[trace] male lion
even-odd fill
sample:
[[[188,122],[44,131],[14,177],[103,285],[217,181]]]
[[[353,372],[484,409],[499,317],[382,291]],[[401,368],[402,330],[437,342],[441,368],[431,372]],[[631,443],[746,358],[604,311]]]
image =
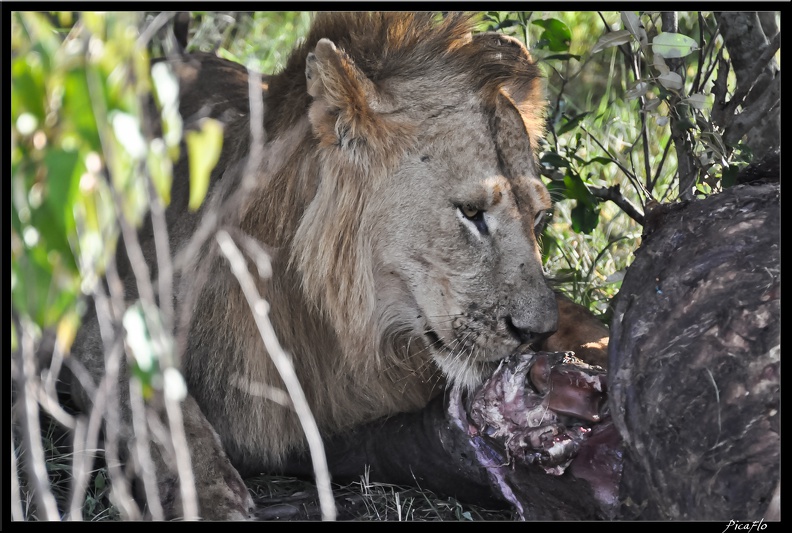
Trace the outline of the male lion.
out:
[[[551,203],[533,154],[542,131],[543,104],[539,71],[520,42],[496,33],[473,33],[473,17],[461,14],[335,13],[317,15],[306,41],[293,51],[283,71],[263,81],[264,122],[251,124],[247,71],[208,54],[190,54],[172,63],[181,80],[181,110],[187,124],[208,114],[225,122],[224,148],[205,203],[196,214],[187,210],[188,168],[183,160],[176,168],[171,202],[167,214],[171,251],[183,254],[203,215],[217,214],[217,224],[241,241],[251,237],[268,248],[273,274],[256,278],[256,289],[270,304],[269,316],[281,345],[289,355],[325,442],[331,471],[336,477],[358,477],[369,464],[371,480],[414,483],[465,499],[488,493],[487,477],[464,474],[445,451],[435,426],[442,417],[443,391],[450,385],[472,390],[491,374],[498,362],[524,345],[537,345],[557,329],[558,304],[544,277],[535,233]],[[251,501],[240,476],[269,471],[309,474],[304,433],[294,410],[268,393],[285,387],[264,345],[249,305],[215,238],[209,238],[178,275],[174,299],[188,332],[180,364],[189,389],[184,418],[203,518],[241,518],[249,515]],[[96,318],[89,317],[72,350],[94,374],[102,373],[103,350]],[[180,512],[173,461],[156,456],[161,493],[174,516]],[[140,240],[153,275],[158,271],[151,224],[141,231]],[[138,297],[129,261],[118,259],[130,301]],[[567,341],[566,350],[584,343]]]

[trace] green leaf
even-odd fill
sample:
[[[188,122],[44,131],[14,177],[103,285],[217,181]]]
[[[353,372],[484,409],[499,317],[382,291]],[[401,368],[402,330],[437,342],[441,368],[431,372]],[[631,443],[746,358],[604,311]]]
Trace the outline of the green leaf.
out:
[[[46,97],[41,70],[35,69],[28,64],[28,60],[25,56],[15,58],[12,63],[11,79],[12,105],[12,112],[14,116],[18,116],[25,112],[32,114],[38,124],[43,123],[45,118],[44,104]]]
[[[652,50],[654,54],[658,54],[665,58],[681,58],[686,56],[698,49],[698,45],[695,40],[683,34],[671,32],[665,32],[657,35],[652,42]]]
[[[102,147],[93,108],[95,104],[92,100],[88,87],[85,69],[81,67],[68,72],[64,84],[63,102],[61,114],[71,127],[75,127],[81,140],[87,142],[89,149],[98,153],[102,153]]]
[[[49,251],[58,253],[64,262],[64,266],[73,272],[77,273],[77,266],[72,254],[69,236],[74,233],[75,224],[72,210],[75,196],[79,185],[80,173],[82,166],[78,164],[79,158],[77,152],[71,152],[58,149],[52,149],[45,154],[44,161],[47,171],[46,185],[48,189],[43,203],[40,208],[32,211],[32,221],[41,234]]]
[[[705,108],[707,104],[707,95],[701,93],[697,93],[692,95],[681,101],[690,105],[690,106],[700,110]]]
[[[591,206],[579,201],[576,206],[571,212],[572,225],[574,232],[589,234],[597,227],[599,219],[599,211],[598,207]]]
[[[683,81],[682,77],[678,74],[674,72],[668,72],[661,75],[657,78],[660,83],[666,88],[672,90],[679,90],[683,88]]]
[[[624,25],[624,29],[628,31],[644,46],[648,43],[648,37],[645,29],[638,16],[634,12],[628,11],[621,11],[621,20]]]
[[[540,160],[540,163],[544,165],[551,166],[555,168],[565,168],[570,166],[569,161],[565,158],[554,152],[548,152],[543,155]]]
[[[189,208],[193,211],[197,210],[202,203],[208,190],[211,171],[218,162],[223,142],[223,127],[219,121],[212,119],[207,119],[202,123],[200,131],[189,131],[186,135],[190,173],[190,189]]]
[[[619,30],[617,31],[613,31],[606,34],[601,37],[594,46],[591,51],[592,54],[596,53],[606,48],[607,48],[624,44],[628,42],[632,39],[632,34],[627,30]]]
[[[581,57],[580,55],[567,53],[560,54],[556,54],[550,55],[542,59],[545,61],[554,60],[561,60],[563,61],[573,59],[580,61]]]
[[[625,30],[629,31],[631,34],[637,38],[640,38],[640,32],[643,27],[638,17],[634,12],[630,11],[622,11],[621,14],[621,19]]]
[[[147,163],[154,187],[165,205],[170,203],[170,196],[172,181],[172,166],[165,143],[160,139],[156,139],[150,143],[149,150],[147,154]]]
[[[569,131],[575,128],[580,122],[583,118],[589,114],[589,112],[583,112],[571,118],[568,118],[565,124],[564,124],[557,130],[556,134],[560,136]]]
[[[536,47],[546,47],[550,50],[556,52],[563,52],[569,50],[571,42],[571,33],[568,27],[560,20],[553,18],[541,20],[534,20],[533,24],[544,28]]]
[[[594,163],[598,163],[604,165],[608,164],[615,163],[613,160],[607,157],[601,156],[597,156],[583,163],[583,166]]]
[[[564,178],[564,182],[567,190],[567,198],[574,199],[589,205],[596,205],[596,200],[595,198],[588,189],[578,174],[572,171],[568,170]]]

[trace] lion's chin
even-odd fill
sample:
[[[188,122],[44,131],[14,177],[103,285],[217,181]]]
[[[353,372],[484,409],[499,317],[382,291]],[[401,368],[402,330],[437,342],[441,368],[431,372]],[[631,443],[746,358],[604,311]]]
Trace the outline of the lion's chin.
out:
[[[450,384],[464,391],[472,391],[480,387],[485,380],[491,376],[501,362],[508,354],[499,356],[495,355],[486,359],[470,359],[462,357],[458,354],[453,353],[440,336],[433,329],[427,329],[424,333],[428,341],[428,345],[433,359]]]
[[[464,361],[447,353],[434,353],[433,358],[440,369],[447,379],[449,384],[466,392],[471,392],[479,388],[487,378],[491,376],[498,366],[501,361]]]

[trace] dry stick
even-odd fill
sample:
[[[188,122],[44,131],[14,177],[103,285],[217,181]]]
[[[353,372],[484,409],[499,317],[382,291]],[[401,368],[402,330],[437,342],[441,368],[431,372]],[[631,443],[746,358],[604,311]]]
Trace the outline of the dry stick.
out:
[[[102,321],[110,315],[104,315],[99,308],[101,297],[97,301],[97,316],[105,345],[105,374],[107,378],[103,383],[107,392],[107,419],[105,446],[108,472],[112,477],[113,490],[111,494],[119,507],[126,514],[126,518],[139,519],[140,511],[131,497],[128,482],[122,471],[118,454],[117,439],[120,430],[118,404],[118,395],[110,392],[117,392],[121,363],[122,346],[115,337],[112,325],[102,328]],[[105,161],[113,161],[112,142],[108,138],[106,130],[107,120],[107,112],[96,72],[92,69],[86,68],[87,85],[97,123],[97,129]],[[134,247],[126,240],[129,234],[134,238],[134,231],[130,231],[122,210],[119,196],[107,171],[107,183],[116,208],[116,218],[120,225],[128,252]],[[114,269],[108,268],[107,279],[113,295],[114,315],[117,321],[123,314],[123,290]],[[150,283],[146,284],[138,278],[138,291],[144,301],[153,302],[153,291]],[[128,253],[133,271],[137,276],[141,268],[133,259],[133,255]],[[86,63],[91,64],[91,58],[86,56]],[[86,54],[90,54],[90,48],[86,47]],[[144,263],[143,268],[147,274],[148,270]],[[115,275],[111,280],[110,269]],[[109,343],[113,343],[112,348],[108,348]],[[112,260],[109,265],[114,267]]]
[[[676,149],[678,165],[679,195],[680,199],[687,200],[693,198],[692,187],[696,177],[696,167],[692,155],[693,151],[688,132],[681,127],[679,119],[671,114],[671,135]],[[664,32],[678,32],[678,13],[672,12],[661,12],[662,28]],[[684,81],[685,75],[682,59],[677,58],[667,58],[670,69],[680,75]],[[681,97],[675,95],[671,100],[675,100],[674,107]]]
[[[74,429],[75,420],[73,416],[66,412],[61,406],[57,398],[57,393],[55,389],[55,383],[62,367],[63,359],[63,354],[60,348],[61,344],[57,338],[56,340],[49,369],[45,370],[42,374],[46,374],[41,385],[36,387],[37,396],[37,400],[46,411],[59,423],[69,429]]]
[[[641,128],[640,133],[642,140],[642,144],[644,159],[644,168],[646,184],[646,190],[650,197],[652,197],[651,170],[650,160],[649,143],[645,109],[647,100],[644,94],[640,98],[640,107],[639,114],[641,122]],[[641,79],[641,75],[639,63],[640,61],[640,56],[633,53],[631,46],[624,47],[626,48],[618,47],[624,53],[624,48],[628,51],[633,74],[636,81]]]
[[[18,389],[18,401],[23,407],[21,419],[24,442],[29,454],[25,462],[32,485],[33,483],[38,508],[43,514],[45,520],[60,520],[60,515],[58,511],[56,501],[50,489],[50,485],[46,467],[46,462],[41,437],[38,405],[35,399],[35,392],[33,383],[36,378],[36,363],[32,335],[27,331],[27,327],[17,328],[20,336],[21,360],[21,370],[18,374],[20,381]]]
[[[107,379],[103,380],[103,388],[107,401],[105,441],[105,454],[108,471],[112,484],[112,498],[127,520],[141,520],[140,510],[133,500],[129,484],[121,464],[118,443],[118,436],[120,432],[118,382],[123,348],[120,342],[116,342],[106,357],[105,370]]]
[[[226,231],[220,229],[215,236],[222,252],[229,262],[232,271],[238,281],[252,313],[266,349],[284,382],[306,436],[316,478],[317,488],[323,520],[336,520],[336,509],[330,485],[330,477],[323,445],[319,430],[292,364],[280,345],[272,325],[268,317],[269,304],[261,298],[242,254]]]
[[[257,316],[263,309],[258,309],[252,305],[251,297],[256,297],[253,301],[261,303],[264,310],[269,306],[261,299],[256,290],[241,254],[228,234],[224,232],[227,249],[233,246],[233,250],[237,255],[237,269],[242,266],[241,275],[246,275],[248,280],[248,289],[252,288],[254,292],[244,291],[261,331],[263,326],[269,335],[269,344],[263,334],[265,345],[286,385],[307,438],[312,459],[321,511],[323,520],[335,520],[337,515],[323,443],[316,424],[292,365],[281,348],[271,324],[265,312],[262,317]],[[247,162],[240,190],[242,195],[247,196],[256,183],[255,172],[261,165],[263,158],[263,147],[267,140],[264,124],[265,115],[260,72],[248,69],[251,139],[251,155]],[[256,267],[260,270],[272,271],[270,264],[268,268]],[[261,254],[257,254],[257,266],[261,261]],[[228,257],[227,250],[223,253]],[[235,272],[238,280],[240,275]],[[272,356],[273,352],[280,355]],[[221,238],[218,233],[217,240]]]
[[[78,418],[75,423],[75,427],[73,431],[71,492],[68,519],[72,521],[82,520],[82,511],[83,499],[81,496],[87,486],[87,481],[88,477],[87,473],[90,466],[87,466],[85,459],[85,448],[84,444],[88,439],[87,425],[83,418]]]
[[[136,453],[147,502],[151,517],[155,521],[165,520],[156,479],[156,470],[151,457],[151,448],[153,444],[148,434],[145,414],[146,408],[143,401],[140,381],[136,379],[130,382],[130,391],[129,395],[133,426],[135,435],[134,441]]]
[[[171,259],[170,247],[163,204],[159,195],[156,190],[150,172],[145,172],[147,194],[150,205],[150,213],[157,260],[158,274],[159,304],[164,324],[164,330],[170,335],[173,329],[173,302],[172,297],[173,267]],[[141,34],[136,43],[136,48],[142,52],[145,50],[154,34],[176,14],[172,12],[163,12],[158,15]],[[142,126],[146,138],[150,140],[154,138],[152,123],[147,103],[141,95],[138,100],[142,113]]]
[[[135,48],[140,51],[145,50],[150,41],[159,29],[169,22],[171,18],[175,16],[175,12],[160,12],[140,34],[136,42]]]
[[[10,464],[11,474],[11,509],[12,521],[24,521],[24,514],[21,502],[21,494],[18,476],[18,468],[15,448],[14,443],[15,441],[13,433],[13,429],[14,425],[12,423],[11,440],[11,444],[10,448],[11,454],[11,460]]]
[[[604,200],[609,200],[613,202],[627,214],[631,218],[641,225],[643,225],[645,220],[644,216],[638,210],[628,199],[621,194],[620,190],[620,186],[617,184],[610,187],[601,187],[589,186],[589,189],[594,196]]]
[[[141,511],[132,497],[130,484],[121,465],[118,442],[121,431],[119,386],[125,353],[122,334],[113,326],[120,323],[125,309],[123,294],[123,284],[118,276],[114,261],[110,260],[105,273],[110,295],[106,296],[98,283],[94,295],[97,306],[97,316],[104,345],[104,368],[105,372],[101,385],[105,402],[101,403],[105,420],[105,458],[112,485],[111,496],[127,519],[136,520],[141,519]],[[95,409],[98,404],[93,404]]]
[[[110,181],[110,189],[116,208],[117,219],[123,235],[127,253],[141,300],[154,308],[156,304],[148,266],[145,260],[136,232],[124,215],[120,196]],[[180,481],[180,491],[185,519],[197,519],[199,515],[190,453],[176,453],[176,466]],[[166,394],[165,405],[174,444],[186,446],[182,450],[187,450],[182,418],[177,400]],[[145,312],[144,317],[150,330],[157,336],[163,335],[160,324]],[[113,153],[104,133],[100,128],[100,138],[105,156],[105,160],[109,160]],[[87,76],[89,91],[98,96],[98,86],[94,75]],[[106,112],[103,106],[99,110],[95,104],[95,112],[100,111],[99,117],[106,118]],[[94,101],[102,102],[94,97]],[[130,387],[130,395],[134,388]]]
[[[159,294],[159,305],[163,326],[152,333],[160,337],[160,345],[175,347],[173,340],[174,311],[173,306],[173,269],[169,239],[163,205],[149,172],[144,172],[157,262],[157,279]],[[150,454],[149,439],[142,392],[138,383],[137,387],[130,384],[130,399],[136,436],[136,447],[140,463],[146,493],[153,520],[163,520],[163,511],[156,482],[154,465]],[[170,424],[178,430],[171,432],[175,456],[184,455],[177,452],[176,442],[186,442],[186,438],[180,438],[178,432],[184,433],[180,414],[174,418],[170,414],[179,409],[178,405],[168,405],[174,402],[166,393],[166,407]],[[172,18],[175,13],[160,13],[141,35],[136,44],[136,48],[144,49],[155,32]],[[153,139],[152,123],[147,104],[141,96],[138,100],[142,111],[142,128],[147,139]],[[174,352],[160,354],[165,358],[163,368],[178,366]],[[180,480],[187,483],[188,492],[190,486],[194,486],[194,479],[191,483],[180,476]]]
[[[173,443],[176,468],[179,478],[179,486],[183,507],[184,519],[193,520],[199,517],[194,477],[178,399],[174,398],[165,390],[165,405],[171,439]],[[128,392],[133,425],[136,435],[135,441],[136,445],[135,449],[141,466],[141,475],[152,516],[156,520],[163,516],[163,510],[161,504],[151,454],[150,443],[147,436],[145,410],[137,380],[130,380]],[[119,317],[124,311],[123,295],[119,289],[113,292],[113,299],[117,309],[116,313]],[[152,336],[163,338],[166,334],[157,321],[148,320]],[[128,252],[132,246],[136,248],[142,258],[142,252],[135,232],[133,230],[133,241],[125,240]],[[108,279],[112,276],[115,282],[112,286],[121,288],[122,284],[114,268],[108,268]],[[118,218],[122,226],[129,224],[122,216]],[[151,287],[149,278],[143,283]],[[182,449],[187,453],[177,453]],[[117,376],[113,382],[119,381]],[[148,267],[144,265],[147,272]]]
[[[89,415],[88,428],[83,430],[84,422],[78,417],[73,440],[73,450],[70,507],[69,520],[82,520],[82,509],[89,478],[89,473],[92,467],[95,456],[91,456],[86,459],[87,450],[97,451],[99,435],[103,413],[99,406],[105,406],[104,393],[104,386],[97,387],[89,373],[77,359],[70,357],[67,362],[72,375],[78,380],[81,388],[90,400],[92,407]],[[83,234],[85,230],[84,220],[78,211],[75,216],[77,235]],[[92,265],[86,265],[78,253],[76,257],[79,263],[79,269],[81,273],[92,269]],[[104,326],[106,317],[97,318],[100,329]],[[95,272],[88,273],[96,279]]]

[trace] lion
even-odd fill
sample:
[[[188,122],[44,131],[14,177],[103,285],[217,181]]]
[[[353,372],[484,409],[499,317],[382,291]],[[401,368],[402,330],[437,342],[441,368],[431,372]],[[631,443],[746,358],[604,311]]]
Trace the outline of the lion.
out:
[[[420,417],[453,386],[472,391],[490,374],[501,360],[522,346],[541,346],[559,328],[558,298],[545,278],[537,236],[552,203],[535,155],[543,129],[544,102],[541,72],[520,41],[497,33],[475,33],[475,18],[469,14],[395,13],[318,13],[304,42],[294,49],[280,73],[261,78],[263,121],[253,124],[246,69],[208,54],[190,54],[169,62],[181,81],[181,111],[187,125],[209,115],[224,121],[224,147],[205,201],[197,213],[188,210],[189,172],[185,160],[176,165],[167,221],[173,257],[187,254],[184,268],[176,273],[174,299],[182,325],[181,370],[189,390],[184,413],[201,518],[248,518],[253,504],[241,478],[262,472],[310,473],[303,428],[291,404],[275,397],[286,387],[259,334],[255,316],[216,239],[209,238],[190,256],[187,244],[209,212],[236,239],[253,239],[269,252],[272,275],[255,277],[256,291],[269,303],[269,318],[282,348],[289,355],[326,446],[331,473],[337,478],[359,476],[368,464],[372,480],[413,483],[461,497],[478,497],[488,482],[455,474],[455,464],[441,477],[443,458],[426,443],[441,447],[429,427],[417,432],[393,429]],[[95,316],[87,318],[71,350],[96,377],[103,371],[103,348]],[[156,453],[160,490],[171,517],[181,514],[176,475],[164,451]],[[151,223],[140,231],[140,242],[154,278],[158,267]],[[129,301],[138,295],[128,258],[117,259]],[[568,350],[584,344],[573,335],[563,343]],[[376,435],[385,436],[389,446],[375,447]]]

